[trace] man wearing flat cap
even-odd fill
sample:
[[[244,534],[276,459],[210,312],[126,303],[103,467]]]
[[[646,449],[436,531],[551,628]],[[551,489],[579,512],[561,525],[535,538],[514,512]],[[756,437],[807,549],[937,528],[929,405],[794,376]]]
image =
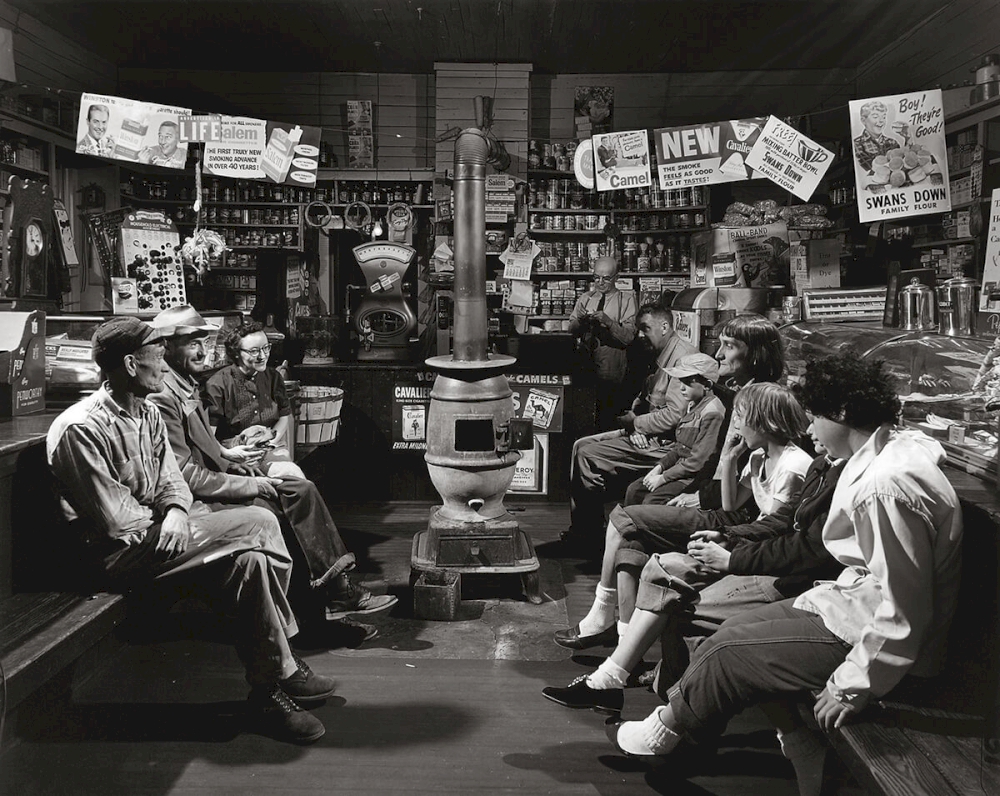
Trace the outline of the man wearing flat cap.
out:
[[[240,629],[236,644],[249,681],[251,714],[265,733],[285,741],[305,743],[317,740],[325,731],[321,721],[300,707],[327,699],[336,690],[334,680],[314,674],[292,651],[287,640],[299,631],[286,595],[292,563],[274,515],[260,507],[242,507],[213,512],[193,500],[168,442],[167,431],[158,409],[145,399],[162,389],[165,372],[163,334],[134,317],[116,317],[97,328],[92,341],[94,359],[106,377],[102,387],[57,416],[47,435],[47,459],[56,480],[62,510],[84,547],[82,569],[89,564],[98,572],[99,587],[130,591],[156,579],[193,582],[235,608]]]
[[[309,602],[331,620],[361,631],[366,639],[375,636],[376,628],[352,622],[347,616],[380,612],[392,607],[398,599],[390,595],[376,595],[351,581],[348,572],[355,568],[355,555],[348,551],[318,489],[309,479],[293,477],[271,478],[260,473],[247,475],[233,472],[235,467],[252,473],[267,449],[246,445],[225,449],[214,436],[207,412],[201,400],[197,378],[206,366],[206,339],[218,330],[188,304],[161,311],[151,323],[164,337],[166,369],[163,389],[149,398],[160,410],[175,455],[184,478],[195,498],[214,506],[259,505],[273,512],[279,519],[288,545],[308,575],[308,588],[300,607]]]

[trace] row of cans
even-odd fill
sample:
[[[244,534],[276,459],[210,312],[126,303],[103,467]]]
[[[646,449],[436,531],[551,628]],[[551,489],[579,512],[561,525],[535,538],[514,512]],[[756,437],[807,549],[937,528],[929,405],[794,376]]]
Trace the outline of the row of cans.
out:
[[[531,214],[529,220],[530,228],[538,230],[602,231],[609,222],[609,216],[605,214],[568,214],[564,215],[556,214],[545,215],[539,214]]]
[[[585,192],[579,182],[572,178],[529,180],[527,196],[529,207],[544,209],[619,209],[631,210],[695,208],[707,205],[707,191],[703,186],[697,186],[662,190],[657,185],[607,192]]]
[[[246,224],[297,225],[299,221],[299,207],[281,208],[276,207],[266,208],[255,208],[221,207],[209,206],[206,210],[206,223],[211,224],[217,223]]]
[[[616,216],[616,221],[622,231],[642,231],[678,228],[683,229],[700,228],[705,226],[706,214],[702,211],[662,215],[628,215]],[[609,220],[608,214],[540,214],[536,213],[529,216],[529,229],[552,231],[603,231]]]

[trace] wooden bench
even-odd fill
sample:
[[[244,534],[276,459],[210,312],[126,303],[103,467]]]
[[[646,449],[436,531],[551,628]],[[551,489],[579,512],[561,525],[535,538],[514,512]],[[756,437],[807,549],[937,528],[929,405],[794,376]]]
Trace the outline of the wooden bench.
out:
[[[869,792],[891,796],[990,796],[1000,793],[1000,620],[998,590],[1000,518],[995,491],[985,484],[976,484],[962,474],[948,473],[963,499],[964,532],[962,581],[958,607],[949,635],[948,656],[944,673],[930,681],[907,679],[882,700],[868,707],[858,719],[826,735],[832,746],[859,783]]]

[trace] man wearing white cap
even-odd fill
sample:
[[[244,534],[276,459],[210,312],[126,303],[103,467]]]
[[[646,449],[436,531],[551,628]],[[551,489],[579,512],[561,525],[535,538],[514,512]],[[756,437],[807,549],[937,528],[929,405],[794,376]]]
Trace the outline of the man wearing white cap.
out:
[[[160,408],[182,474],[195,497],[211,505],[235,505],[255,503],[277,514],[292,551],[301,553],[308,572],[308,601],[323,609],[327,619],[352,625],[348,615],[370,614],[389,609],[397,602],[396,596],[375,594],[352,582],[347,573],[355,567],[355,557],[345,545],[323,499],[313,482],[303,478],[272,478],[261,475],[242,475],[230,471],[233,465],[252,469],[260,460],[265,449],[247,445],[226,449],[215,439],[199,391],[196,376],[205,369],[205,339],[216,330],[192,306],[184,305],[159,312],[152,325],[161,331],[166,343],[164,389],[149,399]],[[357,624],[367,640],[375,636],[376,627]]]

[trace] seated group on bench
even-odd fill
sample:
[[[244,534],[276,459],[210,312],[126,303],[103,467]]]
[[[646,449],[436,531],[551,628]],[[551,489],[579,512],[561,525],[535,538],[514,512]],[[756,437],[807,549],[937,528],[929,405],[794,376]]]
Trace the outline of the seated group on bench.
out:
[[[938,674],[942,669],[949,626],[957,605],[961,567],[962,515],[956,493],[940,467],[946,457],[942,447],[926,435],[896,426],[901,405],[883,365],[845,354],[808,362],[803,381],[788,391],[775,385],[756,385],[737,391],[731,424],[721,441],[722,509],[732,511],[750,488],[761,514],[751,523],[707,523],[697,530],[670,505],[642,505],[643,513],[663,515],[628,535],[617,551],[618,573],[647,556],[636,591],[628,595],[630,578],[617,578],[618,589],[599,586],[594,606],[578,627],[557,634],[556,642],[578,649],[601,644],[612,631],[617,608],[619,639],[616,651],[595,670],[562,688],[547,687],[542,694],[561,705],[620,713],[626,681],[650,645],[660,638],[663,653],[654,688],[667,703],[642,720],[609,724],[609,739],[625,755],[651,758],[670,754],[681,744],[707,742],[723,731],[729,719],[751,704],[760,704],[776,727],[783,754],[793,762],[802,794],[819,794],[826,748],[823,738],[805,725],[795,703],[818,692],[812,711],[821,730],[834,731],[909,676],[917,679]],[[799,435],[789,400],[798,400],[819,455],[803,474],[800,457],[782,453],[782,443]],[[741,447],[756,448],[745,468],[737,467]],[[756,388],[775,387],[770,399]],[[785,486],[768,483],[780,474]],[[785,430],[773,425],[784,417]]]
[[[349,580],[355,564],[314,484],[302,478],[270,478],[257,469],[265,450],[245,446],[224,450],[215,439],[197,391],[196,374],[204,368],[204,339],[214,330],[190,306],[163,311],[151,325],[131,317],[117,317],[100,325],[93,337],[94,358],[107,378],[101,388],[62,413],[51,425],[45,447],[64,513],[93,575],[93,585],[113,591],[139,589],[157,579],[189,583],[237,614],[237,649],[246,671],[251,712],[264,732],[283,740],[304,743],[317,740],[325,731],[321,721],[300,706],[317,704],[335,693],[334,680],[315,674],[292,650],[288,640],[300,630],[288,596],[293,554],[305,560],[309,578],[306,611],[319,611],[322,621],[345,622],[348,616],[385,610],[396,602],[396,597],[374,595]],[[254,379],[252,363],[244,363],[247,381]],[[361,626],[368,638],[375,631]]]

